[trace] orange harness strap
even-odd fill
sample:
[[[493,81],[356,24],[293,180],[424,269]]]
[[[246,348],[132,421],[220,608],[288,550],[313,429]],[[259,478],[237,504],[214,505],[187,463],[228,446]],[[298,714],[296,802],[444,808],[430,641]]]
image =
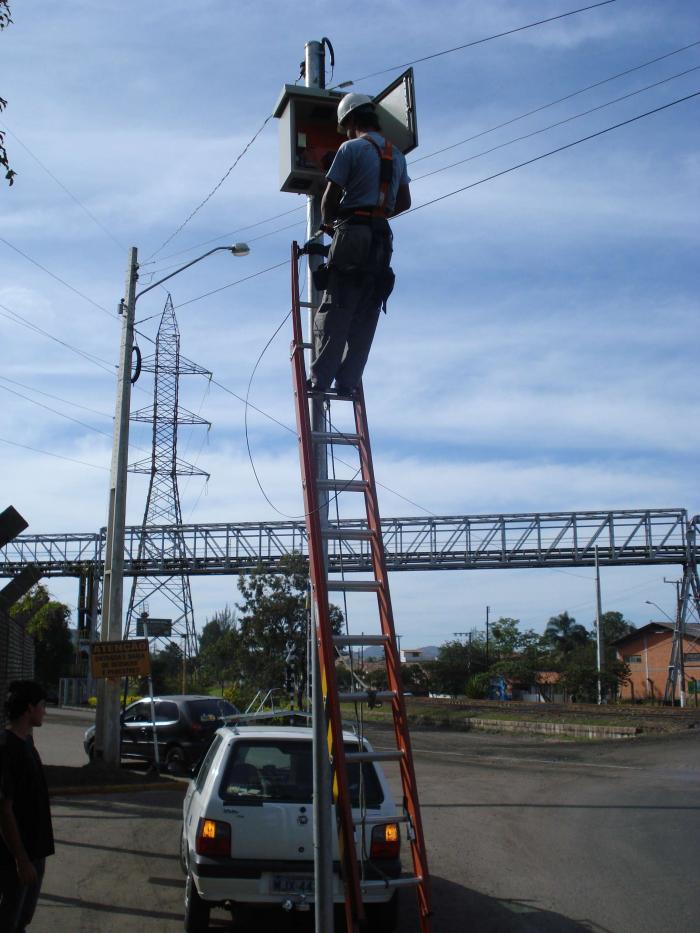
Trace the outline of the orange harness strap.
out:
[[[393,147],[391,142],[386,138],[383,150],[369,135],[365,134],[361,137],[369,142],[376,150],[380,157],[380,182],[378,203],[372,211],[354,211],[355,216],[381,217],[386,218],[389,212],[386,206],[387,197],[393,177]]]

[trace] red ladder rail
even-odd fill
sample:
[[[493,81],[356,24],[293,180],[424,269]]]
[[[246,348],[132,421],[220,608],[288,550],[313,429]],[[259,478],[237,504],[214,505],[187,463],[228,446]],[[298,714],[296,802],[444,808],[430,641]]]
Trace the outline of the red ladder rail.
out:
[[[357,933],[364,919],[362,892],[376,887],[416,885],[421,933],[431,933],[431,904],[429,872],[400,669],[400,662],[390,596],[364,396],[361,385],[352,400],[355,425],[355,435],[337,435],[337,443],[352,443],[358,450],[361,481],[319,480],[316,474],[316,460],[310,415],[304,356],[305,347],[300,312],[298,265],[302,252],[294,242],[292,248],[292,303],[293,337],[291,356],[305,512],[308,538],[311,587],[316,610],[317,627],[316,636],[320,659],[321,685],[328,728],[328,744],[333,776],[333,798],[336,806],[341,862],[345,892],[345,914],[348,933]],[[348,758],[355,760],[399,760],[405,819],[407,823],[414,875],[383,881],[361,880],[354,840],[355,830],[346,769]],[[358,534],[370,543],[374,580],[358,582],[334,581],[332,588],[348,591],[359,589],[376,592],[381,635],[345,636],[334,640],[328,602],[329,585],[319,506],[319,490],[363,491],[367,518],[367,531]],[[396,752],[346,754],[343,742],[340,702],[335,666],[335,642],[343,644],[380,644],[384,647],[388,686],[381,696],[391,701]],[[344,538],[342,528],[327,529],[326,537]],[[362,691],[348,694],[357,702],[362,702],[370,696]],[[332,431],[322,435],[323,443],[334,444],[335,436]],[[349,539],[358,537],[357,531],[345,532]],[[337,398],[331,391],[326,398]]]

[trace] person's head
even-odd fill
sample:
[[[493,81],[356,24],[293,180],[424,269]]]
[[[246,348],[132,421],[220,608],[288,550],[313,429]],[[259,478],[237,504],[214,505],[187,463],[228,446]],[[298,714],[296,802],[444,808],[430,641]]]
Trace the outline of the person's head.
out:
[[[8,718],[12,723],[20,719],[27,714],[29,726],[41,726],[45,712],[46,692],[39,683],[29,680],[20,680],[10,682],[5,702],[5,711]]]
[[[339,104],[337,117],[339,130],[349,138],[353,138],[361,133],[370,131],[381,132],[380,124],[376,111],[375,104],[369,96],[357,93],[352,93],[344,96]]]

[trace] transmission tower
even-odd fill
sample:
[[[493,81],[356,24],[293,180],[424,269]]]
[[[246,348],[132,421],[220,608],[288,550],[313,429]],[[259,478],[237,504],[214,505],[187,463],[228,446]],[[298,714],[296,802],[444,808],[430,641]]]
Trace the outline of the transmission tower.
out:
[[[154,354],[141,360],[141,371],[154,373],[154,390],[153,405],[133,412],[130,420],[152,423],[152,455],[129,466],[129,471],[151,475],[138,550],[138,562],[157,556],[167,566],[170,561],[175,569],[171,577],[134,576],[126,621],[125,638],[136,635],[139,621],[149,618],[149,599],[163,600],[170,604],[172,623],[170,635],[152,636],[157,643],[175,642],[188,658],[196,654],[197,646],[189,577],[177,568],[183,566],[187,551],[183,535],[177,531],[183,525],[177,476],[203,476],[208,480],[209,474],[177,457],[178,425],[205,425],[211,427],[210,422],[179,406],[179,381],[181,375],[203,375],[211,378],[212,373],[180,355],[180,336],[171,296],[168,295],[159,326]],[[149,525],[176,527],[175,534],[170,527],[160,543],[153,543],[153,536],[145,533]]]

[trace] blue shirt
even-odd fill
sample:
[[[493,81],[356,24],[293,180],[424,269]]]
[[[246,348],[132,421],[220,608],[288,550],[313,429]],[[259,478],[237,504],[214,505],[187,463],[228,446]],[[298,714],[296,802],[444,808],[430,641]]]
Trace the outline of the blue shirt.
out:
[[[341,145],[327,174],[326,178],[345,190],[340,202],[340,209],[347,209],[377,205],[379,198],[381,158],[375,146],[365,138],[349,139]],[[410,181],[407,171],[405,155],[394,145],[393,150],[393,178],[387,194],[386,207],[389,213],[393,212],[399,185],[408,185]],[[382,151],[385,144],[385,138],[375,131],[365,135],[372,137]]]

